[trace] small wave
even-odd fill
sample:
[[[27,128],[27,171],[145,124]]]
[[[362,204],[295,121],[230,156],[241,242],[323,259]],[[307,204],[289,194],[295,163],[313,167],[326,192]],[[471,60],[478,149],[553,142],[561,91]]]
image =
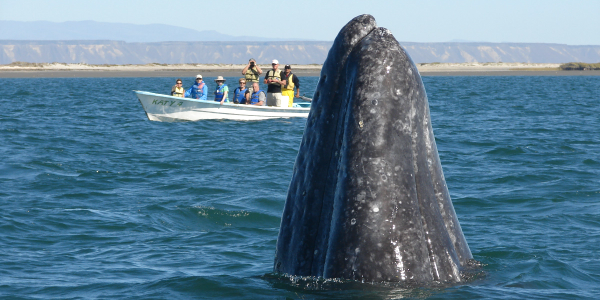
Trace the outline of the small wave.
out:
[[[484,153],[486,154],[499,155],[503,155],[508,156],[522,154],[526,153],[526,151],[521,147],[498,147],[494,149]]]
[[[62,194],[58,197],[68,199],[77,199],[81,200],[88,199],[101,200],[99,199],[106,198],[115,197],[118,195],[115,193],[106,193],[95,191],[89,191],[89,192],[67,193]]]
[[[22,165],[14,164],[0,164],[0,178],[7,179],[16,179],[20,178],[31,179],[35,178],[35,176],[39,175],[41,171],[29,168]]]
[[[497,145],[497,142],[495,141],[491,141],[481,140],[471,141],[467,140],[462,143],[468,146],[474,146],[482,148],[485,147],[493,147]]]
[[[496,184],[515,183],[521,184],[529,182],[534,183],[538,183],[550,181],[556,179],[552,176],[543,174],[523,174],[521,175],[509,175],[496,178],[491,181],[491,182]]]
[[[316,299],[391,299],[416,298],[423,299],[433,297],[444,294],[444,290],[459,285],[455,283],[432,282],[425,285],[412,282],[365,282],[336,278],[325,279],[320,277],[308,276],[296,276],[284,274],[276,274],[271,273],[263,275],[262,278],[267,281],[275,288],[297,293],[308,294],[314,296],[320,296]],[[471,277],[470,282],[482,277]]]
[[[264,213],[242,210],[228,210],[220,209],[213,207],[199,206],[192,209],[199,217],[212,222],[226,226],[249,227],[261,227],[260,223],[267,227],[278,224],[279,218]]]
[[[220,232],[225,228],[245,228],[257,234],[264,228],[277,228],[280,222],[280,218],[261,212],[257,212],[241,209],[228,209],[218,208],[211,206],[176,206],[175,208],[164,205],[154,204],[140,210],[146,213],[150,223],[146,223],[155,230],[160,231],[183,231],[206,232]],[[236,235],[230,232],[229,236]]]
[[[572,164],[571,163],[570,161],[563,159],[553,159],[545,161],[545,164],[557,166],[568,165]]]
[[[251,293],[256,290],[257,281],[252,278],[243,278],[227,275],[210,276],[204,275],[180,275],[171,277],[159,279],[142,284],[131,290],[130,293],[138,295],[142,298],[171,299],[203,298],[234,299],[249,299],[266,298]],[[140,295],[139,288],[146,292]],[[270,296],[265,297],[270,299]]]
[[[566,145],[562,145],[558,148],[560,149],[567,152],[574,152],[578,150],[574,148]]]

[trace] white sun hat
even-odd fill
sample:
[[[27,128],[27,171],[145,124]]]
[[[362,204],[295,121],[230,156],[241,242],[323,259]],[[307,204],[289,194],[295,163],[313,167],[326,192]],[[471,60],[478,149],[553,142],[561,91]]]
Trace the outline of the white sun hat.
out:
[[[219,76],[214,80],[217,81],[225,81],[227,80],[222,77],[224,76]]]

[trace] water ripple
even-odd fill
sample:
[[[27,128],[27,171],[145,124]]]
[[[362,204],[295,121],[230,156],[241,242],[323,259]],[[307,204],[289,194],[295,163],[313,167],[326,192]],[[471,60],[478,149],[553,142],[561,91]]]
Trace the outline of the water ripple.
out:
[[[175,78],[128,78],[125,86],[119,78],[23,79],[0,79],[0,100],[7,104],[0,113],[0,152],[4,153],[0,169],[0,197],[3,208],[0,212],[0,298],[121,299],[225,298],[236,299],[397,299],[401,298],[460,299],[594,299],[600,292],[600,264],[596,258],[600,248],[600,155],[598,90],[600,83],[595,77],[424,77],[438,150],[454,206],[475,259],[484,263],[485,275],[463,285],[449,287],[405,288],[349,283],[273,279],[271,273],[280,219],[294,162],[304,129],[304,119],[272,120],[253,122],[213,121],[182,123],[149,122],[130,89],[167,92]],[[318,77],[303,79],[303,90],[311,94]],[[27,92],[33,85],[44,85],[47,92],[42,94]]]

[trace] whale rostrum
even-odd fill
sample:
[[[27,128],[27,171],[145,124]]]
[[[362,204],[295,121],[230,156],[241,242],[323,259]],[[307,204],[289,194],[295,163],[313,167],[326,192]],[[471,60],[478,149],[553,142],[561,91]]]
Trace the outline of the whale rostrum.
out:
[[[405,282],[409,283],[448,282],[462,282],[461,272],[472,258],[449,195],[442,169],[432,129],[427,96],[419,72],[409,56],[387,29],[377,27],[374,18],[369,15],[361,15],[350,21],[338,34],[323,66],[294,168],[282,218],[277,244],[274,266],[274,273],[325,278],[338,278],[371,282]]]

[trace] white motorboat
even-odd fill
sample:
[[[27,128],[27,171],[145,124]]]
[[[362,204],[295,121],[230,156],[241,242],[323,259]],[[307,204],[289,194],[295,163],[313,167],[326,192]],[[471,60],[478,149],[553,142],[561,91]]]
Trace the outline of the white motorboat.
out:
[[[143,107],[149,120],[154,121],[169,122],[192,121],[212,119],[251,120],[260,120],[276,118],[308,117],[310,108],[296,107],[272,107],[225,103],[221,105],[219,102],[208,100],[200,100],[189,98],[183,98],[141,91],[134,91]]]

